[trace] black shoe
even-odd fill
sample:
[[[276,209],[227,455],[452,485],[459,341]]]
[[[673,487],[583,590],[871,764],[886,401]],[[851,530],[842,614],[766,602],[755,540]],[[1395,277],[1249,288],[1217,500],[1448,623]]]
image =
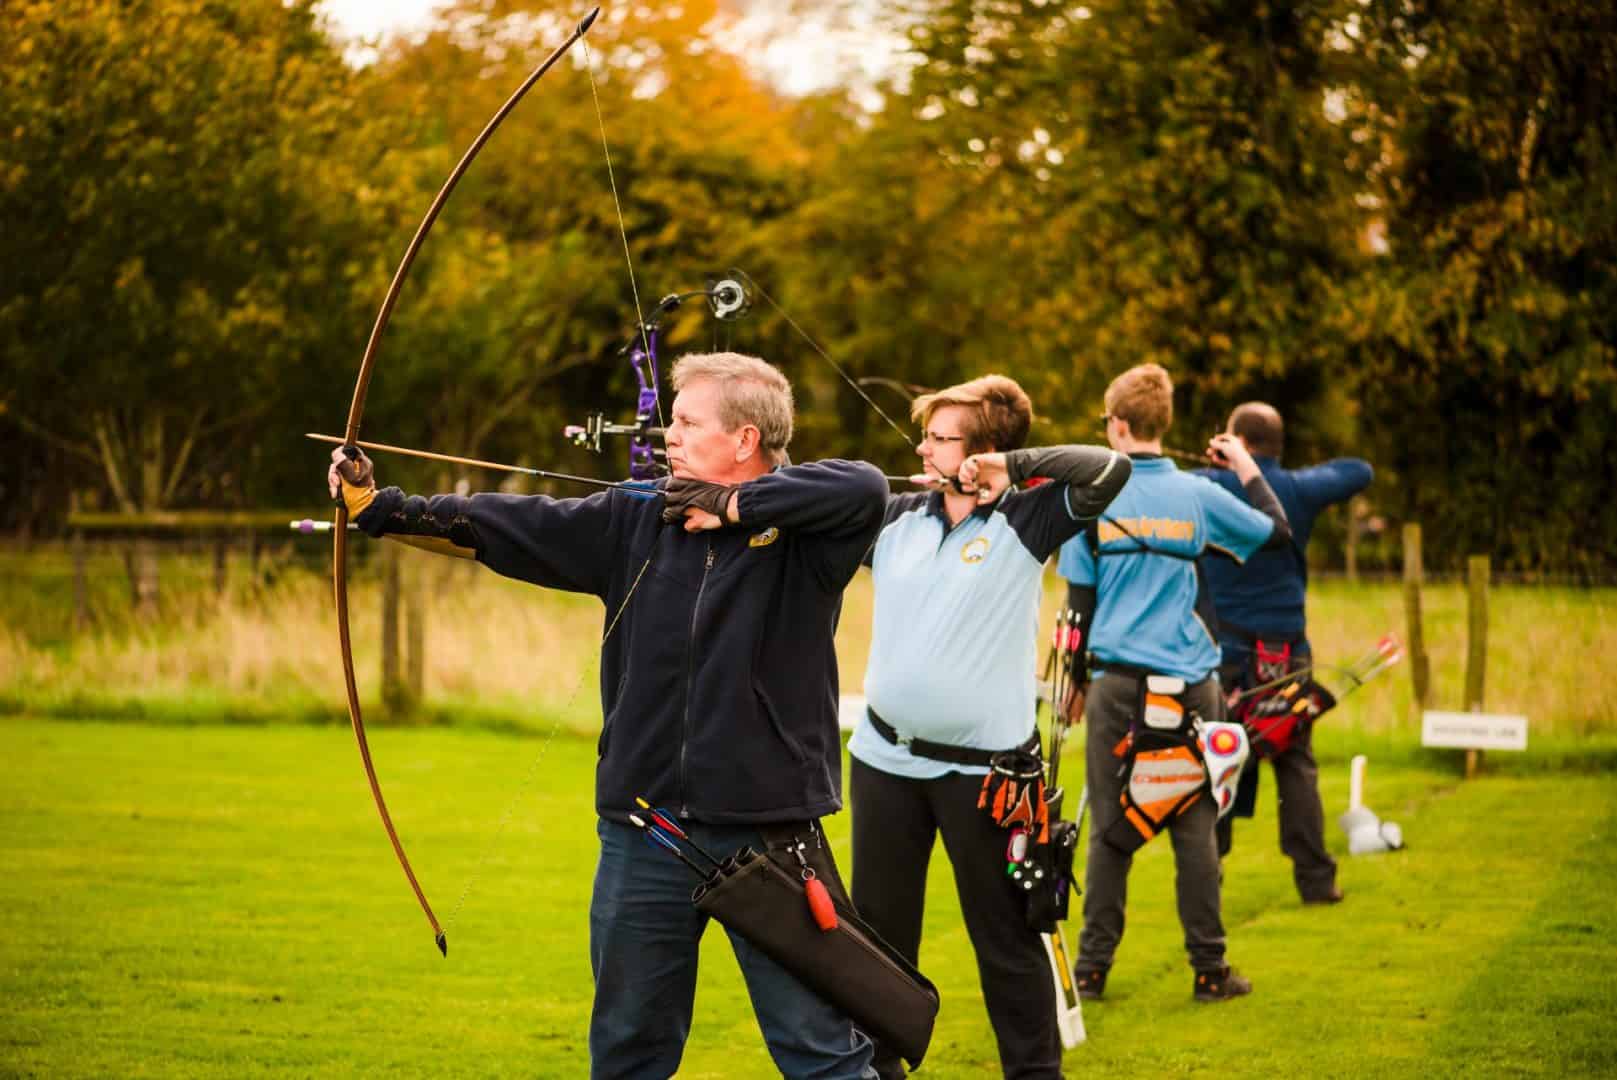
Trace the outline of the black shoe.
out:
[[[1338,887],[1333,885],[1328,893],[1315,896],[1303,896],[1302,903],[1309,906],[1332,905],[1342,902],[1345,896],[1344,892]]]
[[[1073,973],[1075,986],[1080,1000],[1100,1000],[1103,996],[1108,969],[1075,969]]]
[[[1251,982],[1234,971],[1228,964],[1220,969],[1196,973],[1193,991],[1195,1000],[1202,1002],[1219,1002],[1251,993],[1253,988]]]

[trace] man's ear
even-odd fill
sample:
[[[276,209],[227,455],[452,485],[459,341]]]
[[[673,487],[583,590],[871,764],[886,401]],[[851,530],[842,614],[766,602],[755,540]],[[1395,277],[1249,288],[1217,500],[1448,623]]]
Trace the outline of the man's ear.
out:
[[[738,434],[739,439],[734,460],[739,464],[748,461],[753,456],[759,452],[761,441],[761,432],[755,425],[743,425]]]

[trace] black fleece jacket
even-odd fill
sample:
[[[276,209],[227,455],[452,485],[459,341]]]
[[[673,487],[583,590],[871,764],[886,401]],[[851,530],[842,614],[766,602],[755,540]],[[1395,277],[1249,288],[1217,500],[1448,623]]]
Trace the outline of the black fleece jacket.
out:
[[[664,500],[611,489],[581,499],[494,494],[407,496],[397,488],[383,489],[356,522],[369,536],[397,533],[447,537],[498,573],[542,586],[597,595],[605,603],[603,630],[617,617],[601,648],[602,721],[595,803],[601,817],[625,822],[637,795],[690,819],[717,824],[758,824],[801,821],[836,811],[841,807],[840,737],[837,722],[838,679],[833,640],[845,589],[881,526],[888,488],[880,472],[864,462],[832,461],[782,467],[739,487],[739,526],[693,534],[659,520]]]

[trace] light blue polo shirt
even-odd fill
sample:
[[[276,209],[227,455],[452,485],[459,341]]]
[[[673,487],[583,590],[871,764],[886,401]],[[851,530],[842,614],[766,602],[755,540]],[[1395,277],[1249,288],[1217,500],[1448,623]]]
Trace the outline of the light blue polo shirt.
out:
[[[1078,535],[1064,543],[1057,569],[1070,583],[1097,588],[1097,605],[1087,646],[1099,669],[1109,661],[1195,681],[1208,677],[1221,662],[1218,643],[1196,612],[1197,582],[1194,559],[1210,549],[1242,562],[1263,545],[1274,529],[1272,520],[1235,495],[1203,477],[1181,472],[1166,457],[1135,457],[1131,477],[1098,523],[1101,559],[1093,557],[1087,536]],[[1142,542],[1154,552],[1138,550]]]
[[[1074,511],[1067,484],[1050,483],[1029,489],[1011,489],[990,507],[981,507],[951,529],[944,514],[941,493],[892,495],[886,521],[869,558],[876,587],[872,641],[864,688],[869,706],[902,735],[949,745],[991,750],[1014,748],[1029,739],[1035,725],[1039,606],[1044,562],[1086,523]],[[983,774],[989,770],[922,758],[880,737],[867,717],[861,720],[849,743],[849,753],[864,763],[892,774],[913,779],[933,779],[951,772]]]

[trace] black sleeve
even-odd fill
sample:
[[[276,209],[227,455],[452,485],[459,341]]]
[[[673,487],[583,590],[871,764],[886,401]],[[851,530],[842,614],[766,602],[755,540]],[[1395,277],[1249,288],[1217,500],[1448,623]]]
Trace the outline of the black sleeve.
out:
[[[1068,487],[1067,499],[1071,516],[1086,519],[1096,517],[1116,497],[1131,475],[1132,463],[1126,456],[1108,448],[1089,445],[1059,445],[1050,447],[1020,449],[1006,453],[1006,466],[1011,482],[1019,485],[1033,477],[1041,477]]]
[[[1073,613],[1074,625],[1081,635],[1078,647],[1072,655],[1072,668],[1070,675],[1072,685],[1082,691],[1088,685],[1088,666],[1086,661],[1094,617],[1098,602],[1096,586],[1069,583],[1067,606]]]
[[[1244,484],[1244,491],[1250,504],[1273,521],[1274,528],[1269,537],[1259,550],[1283,549],[1291,542],[1291,532],[1285,512],[1273,490],[1260,472]]]
[[[1037,561],[1042,562],[1079,531],[1087,521],[1102,512],[1122,488],[1131,475],[1132,464],[1126,456],[1104,447],[1068,445],[1011,451],[1005,455],[1008,477],[1017,486],[1037,476],[1049,482],[1016,493],[1005,502],[1004,514],[1020,540]]]
[[[737,503],[739,522],[743,527],[776,526],[815,538],[818,549],[815,565],[823,585],[828,592],[840,592],[854,576],[880,529],[889,496],[887,481],[876,467],[857,461],[830,460],[783,467],[740,485]]]
[[[605,596],[618,555],[615,538],[622,535],[625,516],[638,496],[610,490],[583,498],[557,499],[542,495],[479,494],[423,496],[407,495],[395,487],[383,488],[355,522],[361,530],[374,537],[391,534],[445,538],[476,553],[476,559],[501,575],[552,588]]]

